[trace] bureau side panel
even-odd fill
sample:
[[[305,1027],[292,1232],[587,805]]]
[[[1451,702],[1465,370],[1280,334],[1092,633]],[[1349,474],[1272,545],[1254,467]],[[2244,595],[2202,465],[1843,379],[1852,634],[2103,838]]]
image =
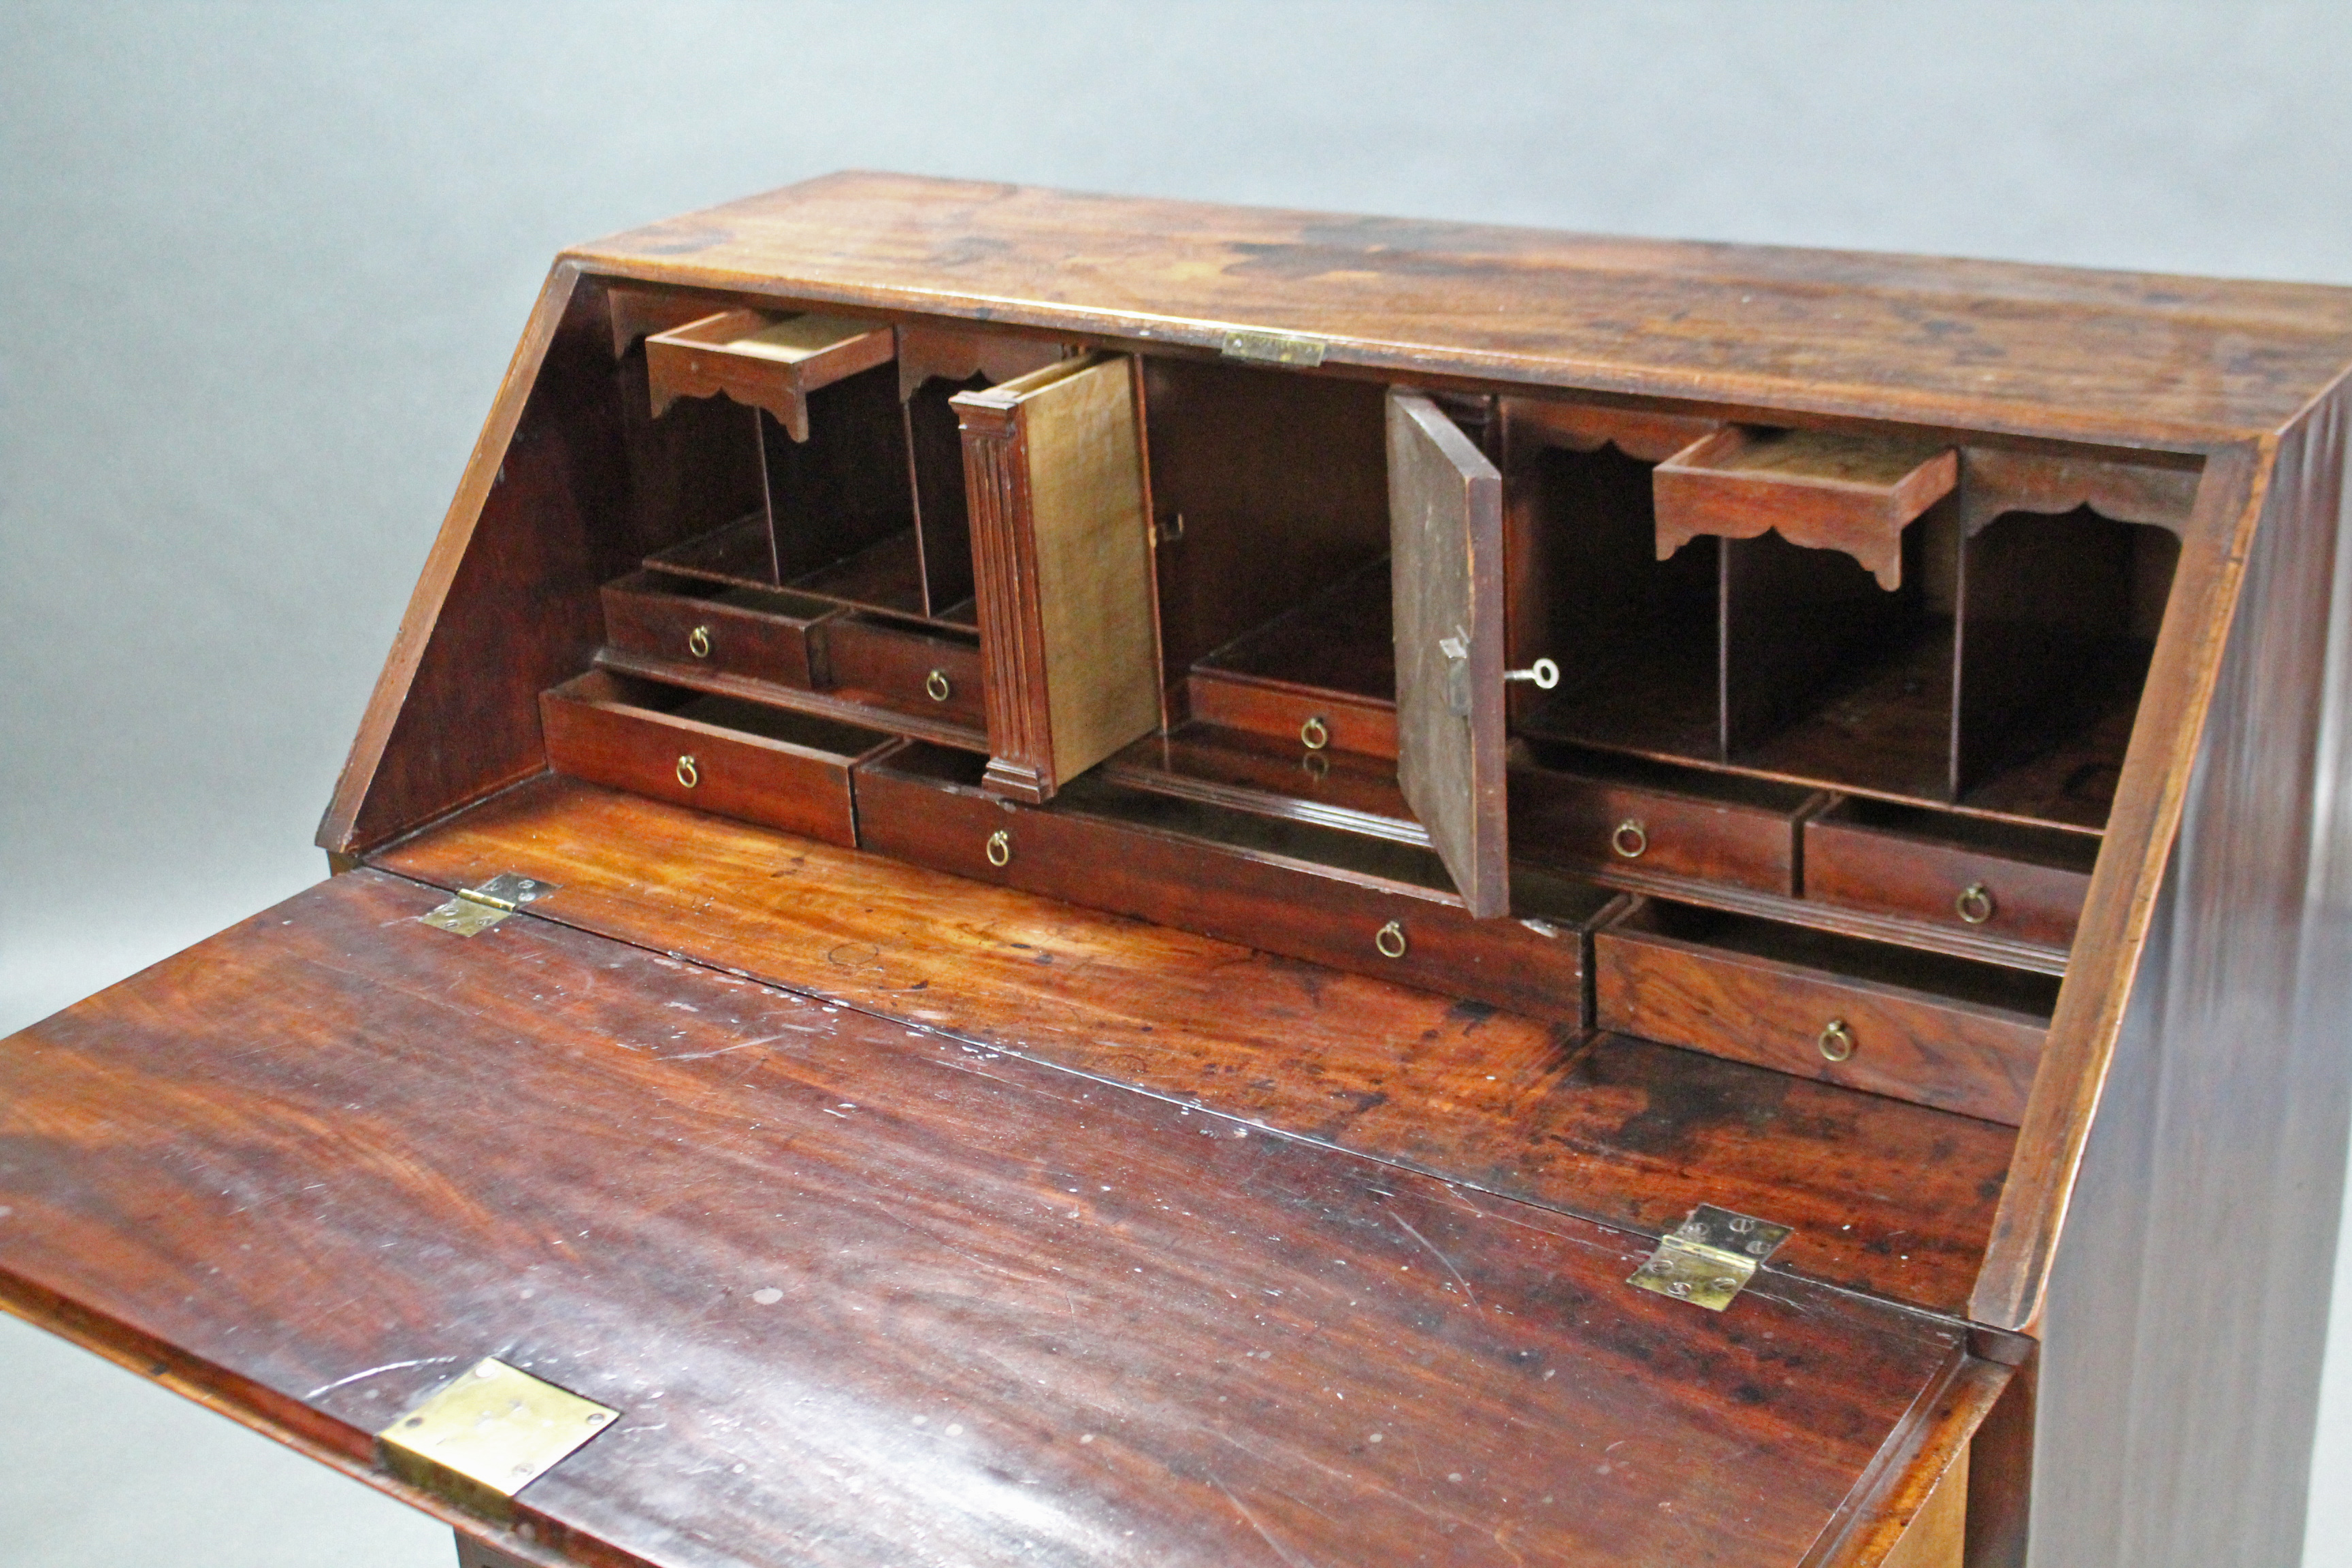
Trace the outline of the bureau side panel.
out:
[[[2344,485],[2352,404],[2340,387],[2283,441],[2174,847],[2053,1269],[2044,1317],[2030,1562],[2051,1568],[2283,1567],[2298,1562],[2345,1164],[2352,984],[2352,796],[2344,779],[2352,703],[2352,511]]]

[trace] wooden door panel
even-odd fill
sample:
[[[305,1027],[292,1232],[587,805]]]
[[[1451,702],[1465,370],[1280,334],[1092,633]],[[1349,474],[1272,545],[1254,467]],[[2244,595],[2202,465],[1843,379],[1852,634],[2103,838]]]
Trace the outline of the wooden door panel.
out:
[[[1495,467],[1431,400],[1402,388],[1390,395],[1387,420],[1396,637],[1399,777],[1403,791],[1474,916],[1506,914],[1509,904],[1505,799],[1504,631],[1500,475]]]

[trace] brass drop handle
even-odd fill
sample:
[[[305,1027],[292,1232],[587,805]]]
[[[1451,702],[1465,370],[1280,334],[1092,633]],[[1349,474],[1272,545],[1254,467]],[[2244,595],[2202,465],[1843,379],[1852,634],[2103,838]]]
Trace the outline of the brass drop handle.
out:
[[[952,694],[952,687],[949,679],[941,669],[934,668],[928,672],[924,684],[926,693],[933,702],[946,702]]]
[[[698,785],[699,778],[698,764],[694,756],[690,754],[682,754],[677,759],[674,771],[677,781],[682,787],[692,789]]]
[[[1315,715],[1307,718],[1301,726],[1299,735],[1302,743],[1310,751],[1321,751],[1329,744],[1330,735],[1325,717]]]
[[[1008,865],[1013,854],[1009,832],[1000,829],[992,833],[986,841],[984,848],[985,857],[991,865],[1001,868]]]
[[[1391,959],[1400,959],[1405,955],[1409,945],[1400,922],[1392,920],[1387,922],[1376,931],[1373,939],[1376,949],[1381,954]]]
[[[1540,689],[1549,690],[1557,687],[1560,678],[1559,667],[1550,658],[1537,658],[1528,668],[1518,670],[1505,670],[1503,679],[1507,682],[1531,682]]]
[[[690,631],[688,640],[688,650],[696,658],[707,658],[711,655],[713,646],[711,629],[708,625],[698,625]]]
[[[1981,925],[1989,921],[1996,911],[1996,902],[1989,889],[1981,881],[1971,885],[1959,893],[1956,900],[1956,912],[1959,920],[1971,926]]]
[[[1638,858],[1645,852],[1648,846],[1645,826],[1640,819],[1626,818],[1618,825],[1612,836],[1611,843],[1615,853],[1622,858],[1629,859]]]
[[[1832,1018],[1823,1027],[1816,1042],[1822,1058],[1832,1062],[1843,1062],[1853,1055],[1856,1046],[1855,1037],[1847,1022],[1842,1018]]]

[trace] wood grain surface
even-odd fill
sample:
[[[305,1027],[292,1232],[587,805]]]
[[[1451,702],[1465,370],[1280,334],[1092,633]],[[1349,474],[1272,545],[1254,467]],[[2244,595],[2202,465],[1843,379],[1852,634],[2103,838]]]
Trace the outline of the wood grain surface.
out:
[[[1891,1489],[1874,1461],[1908,1447],[1967,1353],[1959,1325],[1767,1273],[1721,1316],[1627,1288],[1645,1242],[521,916],[468,941],[420,924],[438,892],[365,869],[322,885],[0,1047],[0,1294],[32,1317],[68,1303],[87,1332],[163,1339],[215,1371],[223,1387],[357,1459],[373,1430],[485,1352],[613,1405],[623,1417],[519,1498],[530,1535],[592,1560],[676,1564],[1425,1563],[1430,1564],[1797,1563],[1832,1519]]]
[[[557,778],[534,782],[383,853],[384,865],[453,889],[510,869],[561,885],[563,896],[538,907],[550,918],[779,984],[1436,1173],[1456,1182],[1655,1234],[1707,1201],[1796,1226],[1775,1267],[1945,1310],[1967,1296],[2011,1154],[2011,1129],[1679,1050],[1604,1037],[1592,1040],[1503,1013],[823,845]]]
[[[1213,351],[1236,326],[1325,339],[1324,363],[1412,381],[1450,375],[2039,436],[2200,447],[2273,431],[2291,419],[2352,363],[2352,290],[1900,256],[1633,239],[1412,219],[1240,208],[869,173],[842,173],[656,224],[566,252],[582,266],[648,279],[743,288],[772,298],[931,312],[951,308],[1008,325]]]

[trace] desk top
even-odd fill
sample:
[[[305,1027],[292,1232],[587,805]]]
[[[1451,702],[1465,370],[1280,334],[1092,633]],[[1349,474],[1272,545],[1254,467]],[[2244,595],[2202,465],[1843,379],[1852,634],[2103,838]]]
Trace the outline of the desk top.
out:
[[[619,1408],[622,1419],[521,1493],[509,1547],[530,1558],[670,1564],[1690,1563],[1695,1542],[1740,1541],[1745,1562],[1832,1563],[1885,1528],[1885,1489],[1961,1405],[1981,1409],[2001,1372],[1969,1356],[1961,1324],[1769,1271],[1721,1316],[1626,1288],[1647,1240],[520,914],[469,940],[419,923],[439,891],[365,869],[314,889],[0,1045],[0,1300],[357,1473],[373,1431],[486,1353]]]
[[[1879,254],[1608,237],[1512,227],[1251,208],[869,173],[840,173],[634,230],[565,253],[594,269],[840,305],[961,315],[1046,331],[1214,351],[1235,328],[1323,339],[1326,363],[1406,379],[1463,377],[2029,436],[2197,449],[2275,433],[2352,368],[2352,289]]]

